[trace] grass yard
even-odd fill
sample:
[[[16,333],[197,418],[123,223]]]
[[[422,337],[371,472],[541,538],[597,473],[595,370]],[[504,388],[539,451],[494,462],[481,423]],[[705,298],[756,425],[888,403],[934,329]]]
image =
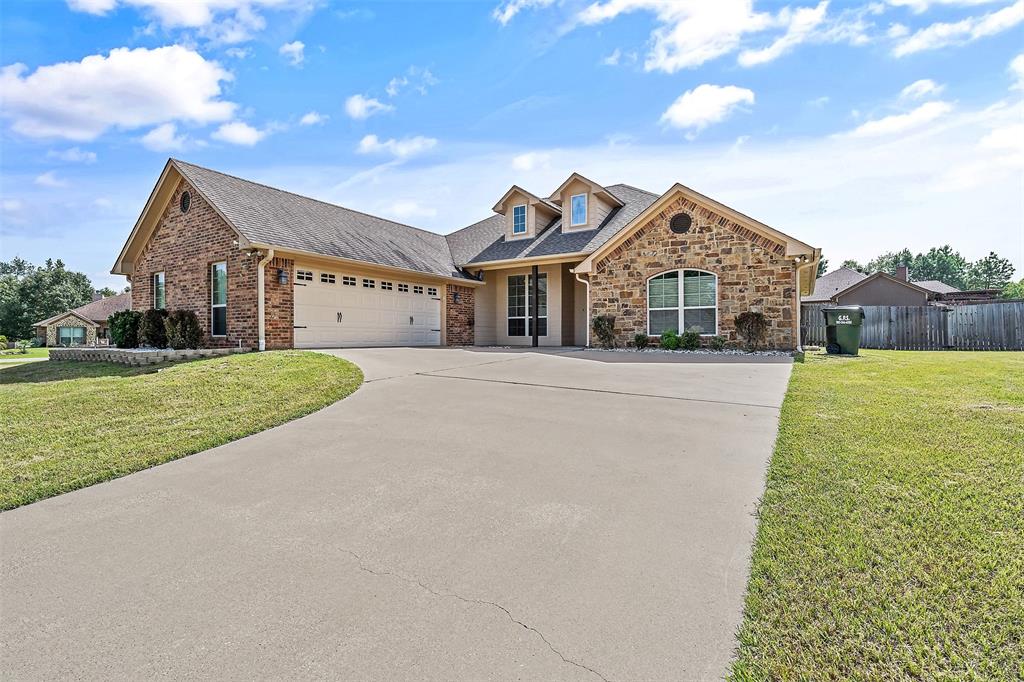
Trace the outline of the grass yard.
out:
[[[22,353],[17,349],[5,349],[0,352],[0,362],[6,361],[45,358],[49,357],[49,348],[45,347],[37,347],[35,348],[28,348],[26,353]]]
[[[782,411],[780,429],[761,507],[738,653],[731,680],[860,679],[994,680],[1024,677],[1024,353],[863,351],[860,358],[837,358],[808,354],[806,364],[796,364]]]
[[[351,394],[362,383],[362,373],[355,365],[335,357],[312,352],[284,351],[236,355],[164,366],[133,368],[109,363],[35,362],[0,368],[0,394],[3,400],[0,422],[3,446],[0,450],[0,509],[8,509],[137,471],[234,440],[308,414]]]

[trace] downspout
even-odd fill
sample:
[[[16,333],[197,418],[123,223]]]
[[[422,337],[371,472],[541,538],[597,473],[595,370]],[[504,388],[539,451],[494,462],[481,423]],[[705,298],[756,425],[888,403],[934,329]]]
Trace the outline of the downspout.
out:
[[[274,258],[274,248],[269,248],[266,255],[259,262],[257,268],[258,306],[258,350],[262,351],[266,350],[265,328],[265,266]]]
[[[590,348],[590,316],[591,312],[590,299],[590,288],[589,279],[585,280],[580,278],[579,274],[573,271],[574,276],[577,281],[584,284],[586,288],[586,347]]]

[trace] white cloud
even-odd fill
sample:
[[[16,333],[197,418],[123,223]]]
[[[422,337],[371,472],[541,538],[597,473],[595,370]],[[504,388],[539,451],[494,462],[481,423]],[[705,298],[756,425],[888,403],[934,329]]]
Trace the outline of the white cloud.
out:
[[[97,160],[97,156],[95,152],[84,150],[76,146],[60,151],[50,149],[47,153],[47,158],[59,160],[72,163],[85,163],[89,164],[93,163]]]
[[[969,17],[954,23],[939,22],[921,29],[898,42],[891,52],[896,56],[900,57],[923,51],[937,49],[953,45],[961,45],[1008,30],[1024,22],[1024,0],[1019,0],[1012,5],[983,15]]]
[[[890,115],[884,118],[868,121],[846,134],[852,137],[875,137],[907,132],[921,127],[936,120],[952,111],[953,107],[950,103],[941,101],[926,102],[908,113]]]
[[[409,67],[404,75],[396,76],[391,79],[385,88],[386,93],[391,97],[397,96],[404,88],[409,87],[422,95],[426,95],[429,87],[436,85],[440,82],[434,75],[429,68],[419,67],[414,65]]]
[[[184,120],[201,124],[226,120],[234,114],[236,104],[221,100],[221,82],[231,80],[233,76],[216,62],[208,61],[195,51],[176,45],[151,49],[116,48],[107,55],[91,55],[78,62],[67,62],[40,67],[30,74],[23,63],[0,68],[0,90],[3,94],[0,114],[12,120],[12,127],[16,132],[32,137],[58,137],[78,141],[91,141],[110,128],[132,129],[177,120]]]
[[[940,94],[946,87],[936,83],[930,79],[921,79],[903,88],[900,94],[900,99],[919,99]]]
[[[251,48],[245,47],[246,48],[238,47],[233,47],[225,50],[225,54],[229,57],[237,59],[245,59],[253,55]]]
[[[404,159],[427,151],[435,147],[437,143],[437,139],[421,136],[409,137],[398,140],[394,139],[380,140],[376,135],[370,134],[361,139],[356,151],[361,154],[369,154],[388,153],[400,159]]]
[[[298,124],[305,126],[316,125],[324,123],[329,117],[321,114],[315,111],[310,111],[302,116]]]
[[[505,0],[507,1],[495,7],[492,12],[492,17],[503,26],[507,25],[518,13],[527,8],[542,7],[546,7],[552,5],[555,0]]]
[[[619,48],[615,48],[612,53],[601,59],[601,64],[608,66],[615,66],[620,63],[621,55],[621,51]]]
[[[185,147],[188,138],[184,135],[177,135],[177,126],[173,123],[166,123],[156,127],[140,138],[141,144],[149,150],[158,152],[179,151]]]
[[[903,37],[909,34],[910,30],[906,25],[899,23],[892,23],[886,32],[887,37],[894,39]]]
[[[735,86],[721,86],[709,84],[702,84],[692,90],[687,91],[675,100],[662,115],[661,122],[677,128],[690,130],[694,134],[715,123],[722,121],[743,105],[754,105],[755,96],[752,90]]]
[[[1024,52],[1014,58],[1010,63],[1008,71],[1009,70],[1016,80],[1010,89],[1024,90]]]
[[[352,118],[358,120],[364,120],[378,113],[393,111],[395,107],[391,105],[383,103],[376,99],[367,97],[361,94],[355,94],[346,99],[345,106],[346,113]]]
[[[304,61],[304,50],[305,46],[303,42],[297,40],[290,43],[283,44],[279,49],[279,54],[287,58],[291,66],[300,66]]]
[[[915,13],[920,14],[932,7],[937,5],[954,6],[973,6],[989,4],[1000,0],[887,0],[887,4],[897,7],[907,7]]]
[[[234,121],[222,125],[215,131],[211,135],[212,138],[232,144],[244,146],[252,146],[264,138],[268,134],[269,130],[260,130],[246,123],[239,121]]]
[[[1024,124],[1017,123],[994,129],[983,137],[978,144],[984,149],[1013,151],[1024,156]]]
[[[414,218],[427,218],[436,216],[438,212],[435,208],[424,206],[415,201],[406,200],[402,200],[394,203],[385,209],[385,213],[393,215],[402,220],[408,220]]]
[[[738,62],[741,66],[748,67],[773,61],[798,45],[806,41],[809,37],[824,21],[829,0],[824,0],[815,7],[801,7],[787,16],[788,26],[785,34],[766,47],[758,50],[745,50],[739,54]],[[782,11],[787,14],[790,10],[786,8]]]
[[[526,172],[548,167],[551,158],[551,154],[546,152],[528,152],[514,156],[512,163],[512,167],[516,170]]]
[[[104,15],[119,6],[135,8],[161,27],[168,30],[181,29],[196,30],[202,37],[221,43],[230,44],[244,42],[266,28],[267,22],[258,10],[290,11],[308,14],[316,5],[308,0],[68,0],[68,5],[72,10]]]
[[[0,203],[0,207],[4,212],[15,213],[19,212],[25,207],[22,201],[18,199],[3,199]]]
[[[67,183],[63,180],[57,177],[55,171],[47,171],[36,177],[34,183],[40,186],[52,188],[67,187]]]
[[[822,96],[808,101],[807,104],[812,107],[820,109],[826,106],[830,101],[830,96]]]

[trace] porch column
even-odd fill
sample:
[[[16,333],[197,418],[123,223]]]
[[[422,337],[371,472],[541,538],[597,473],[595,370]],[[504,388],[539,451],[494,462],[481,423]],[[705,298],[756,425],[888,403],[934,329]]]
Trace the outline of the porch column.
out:
[[[532,322],[532,347],[539,347],[539,336],[538,332],[539,318],[539,308],[538,304],[539,296],[539,267],[536,265],[532,265],[532,284],[530,289]]]

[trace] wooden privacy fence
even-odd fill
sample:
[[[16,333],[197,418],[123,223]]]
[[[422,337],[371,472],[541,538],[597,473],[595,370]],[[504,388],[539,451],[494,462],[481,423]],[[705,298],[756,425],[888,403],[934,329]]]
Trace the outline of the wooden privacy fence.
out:
[[[944,307],[934,306],[863,306],[865,317],[861,332],[861,348],[910,350],[1024,350],[1024,302],[1012,302]],[[826,342],[826,329],[822,309],[831,304],[801,304],[801,338],[804,345],[824,346]]]

